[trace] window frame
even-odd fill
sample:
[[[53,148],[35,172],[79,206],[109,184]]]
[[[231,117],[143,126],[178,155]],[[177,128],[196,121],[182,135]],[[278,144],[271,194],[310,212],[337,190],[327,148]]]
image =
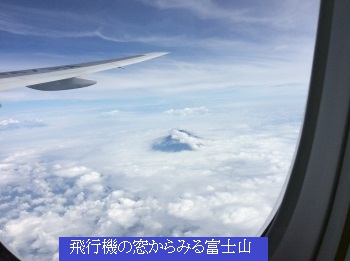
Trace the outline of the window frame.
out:
[[[346,255],[350,255],[348,247],[350,234],[349,228],[350,170],[350,74],[350,2],[341,0],[321,0],[319,19],[314,58],[307,104],[304,122],[298,148],[283,199],[275,216],[262,235],[269,238],[269,260],[345,260]]]

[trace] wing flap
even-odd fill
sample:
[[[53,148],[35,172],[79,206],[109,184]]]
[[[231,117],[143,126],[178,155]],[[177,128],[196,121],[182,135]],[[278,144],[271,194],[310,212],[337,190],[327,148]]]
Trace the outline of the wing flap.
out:
[[[37,90],[46,91],[57,91],[75,89],[90,86],[97,83],[96,81],[86,79],[78,78],[68,78],[70,79],[66,79],[48,82],[32,85],[26,86],[29,88]]]

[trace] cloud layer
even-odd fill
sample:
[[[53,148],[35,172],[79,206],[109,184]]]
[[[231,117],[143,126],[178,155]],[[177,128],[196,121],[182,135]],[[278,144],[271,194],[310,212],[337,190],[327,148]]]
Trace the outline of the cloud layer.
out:
[[[2,148],[0,155],[0,186],[1,200],[0,237],[27,260],[38,260],[57,259],[58,236],[224,236],[255,235],[267,218],[286,176],[292,156],[301,120],[301,113],[292,99],[280,107],[278,99],[273,103],[269,102],[262,107],[253,103],[242,107],[229,101],[218,103],[208,103],[198,107],[211,107],[210,113],[192,115],[188,117],[176,117],[164,113],[164,108],[146,103],[128,107],[116,106],[114,102],[102,106],[95,103],[72,103],[59,110],[53,105],[36,105],[46,110],[39,111],[35,108],[23,109],[22,113],[17,112],[17,117],[22,118],[28,114],[44,120],[46,125],[39,128],[9,129],[0,133]],[[166,153],[149,149],[153,141],[168,132],[170,126],[183,126],[171,130],[169,136],[197,150],[195,151],[180,151],[176,153]],[[181,130],[185,129],[199,133],[202,138]],[[2,122],[10,122],[10,118],[2,118]],[[198,108],[193,105],[184,108]],[[113,117],[105,117],[112,112]]]
[[[28,120],[21,121],[16,119],[11,118],[4,120],[0,121],[0,131],[4,131],[22,128],[30,128],[41,127],[45,126],[45,123],[41,120],[40,119]]]

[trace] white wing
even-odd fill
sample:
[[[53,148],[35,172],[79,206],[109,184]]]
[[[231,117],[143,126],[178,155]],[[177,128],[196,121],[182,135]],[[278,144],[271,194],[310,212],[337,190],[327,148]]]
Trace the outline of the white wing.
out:
[[[95,81],[78,78],[75,77],[86,74],[125,66],[141,62],[167,54],[163,52],[159,53],[151,53],[114,59],[77,64],[53,67],[34,69],[0,73],[0,91],[26,86],[33,89],[45,91],[53,91],[80,88],[92,85],[96,83]]]

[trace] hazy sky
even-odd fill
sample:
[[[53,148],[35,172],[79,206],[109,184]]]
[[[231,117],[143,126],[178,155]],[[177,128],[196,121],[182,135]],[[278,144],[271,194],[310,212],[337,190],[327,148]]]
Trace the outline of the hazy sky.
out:
[[[0,92],[0,129],[0,238],[28,260],[58,260],[58,236],[252,236],[257,234],[270,212],[286,177],[293,155],[302,121],[311,67],[317,20],[318,1],[221,1],[201,0],[55,1],[1,1],[0,11],[0,71],[6,71],[92,61],[151,52],[171,52],[165,56],[121,69],[117,69],[85,76],[98,81],[96,85],[87,88],[62,92],[42,92],[24,88]],[[172,149],[173,144],[182,144],[187,150],[177,151]]]

